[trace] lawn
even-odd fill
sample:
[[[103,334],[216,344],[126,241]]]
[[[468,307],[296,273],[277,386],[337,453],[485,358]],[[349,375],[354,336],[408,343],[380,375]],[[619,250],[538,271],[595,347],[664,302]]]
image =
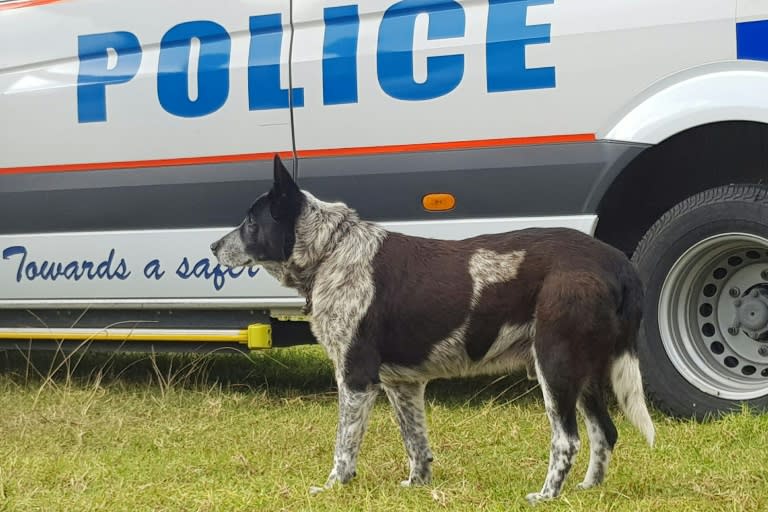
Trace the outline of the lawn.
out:
[[[431,441],[436,458],[432,486],[408,489],[398,486],[407,473],[407,462],[394,418],[383,395],[377,405],[363,445],[357,478],[349,485],[312,497],[308,487],[323,483],[330,468],[336,421],[336,406],[331,369],[318,346],[266,351],[247,356],[200,356],[80,354],[66,360],[46,354],[5,353],[0,359],[0,511],[157,511],[436,510],[530,510],[523,496],[540,488],[546,469],[550,433],[538,388],[520,376],[432,382],[427,391]],[[588,492],[574,489],[586,470],[588,445],[582,429],[583,447],[560,500],[537,506],[536,510],[637,511],[767,510],[768,501],[768,415],[752,415],[744,411],[707,424],[673,420],[654,412],[658,442],[652,450],[618,412],[615,416],[620,436],[606,483]]]

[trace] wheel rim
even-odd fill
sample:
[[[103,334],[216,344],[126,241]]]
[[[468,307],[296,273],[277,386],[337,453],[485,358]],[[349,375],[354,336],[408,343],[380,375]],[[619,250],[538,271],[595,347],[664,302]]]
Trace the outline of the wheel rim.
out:
[[[658,310],[659,329],[663,345],[668,357],[679,373],[696,388],[715,397],[734,400],[748,400],[768,394],[768,278],[768,239],[746,233],[724,233],[702,240],[684,253],[671,268],[662,286]]]

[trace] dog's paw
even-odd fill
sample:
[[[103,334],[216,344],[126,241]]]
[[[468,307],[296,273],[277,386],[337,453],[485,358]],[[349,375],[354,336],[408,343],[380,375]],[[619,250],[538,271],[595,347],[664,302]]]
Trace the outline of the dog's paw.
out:
[[[584,481],[576,485],[577,490],[586,490],[594,487],[598,484],[594,482],[590,482]]]
[[[431,474],[426,474],[428,475],[412,476],[405,480],[401,481],[400,485],[404,487],[411,487],[429,485],[431,482]]]
[[[331,489],[338,481],[334,478],[327,481],[323,486],[311,486],[309,490],[310,495],[314,496]]]
[[[552,499],[552,497],[544,494],[540,492],[530,493],[526,495],[526,499],[529,504],[533,506],[541,502],[547,501]]]
[[[315,496],[321,493],[327,489],[324,487],[314,486],[310,486],[309,491],[310,496]]]
[[[409,478],[400,482],[401,487],[415,487],[428,485],[432,482],[429,480],[417,479],[413,479]]]

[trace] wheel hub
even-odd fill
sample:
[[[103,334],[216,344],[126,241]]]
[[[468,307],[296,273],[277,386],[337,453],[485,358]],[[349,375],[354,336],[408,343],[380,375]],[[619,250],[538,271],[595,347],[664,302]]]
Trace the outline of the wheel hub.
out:
[[[670,361],[685,378],[700,390],[717,397],[740,400],[750,399],[768,394],[768,273],[768,240],[751,234],[727,233],[706,239],[693,246],[672,266],[662,287],[659,304],[658,316],[661,338]]]
[[[768,341],[768,302],[768,291],[766,291],[766,284],[759,284],[749,292],[745,298],[734,300],[735,316],[732,326],[737,332],[740,328],[747,336],[757,341]]]

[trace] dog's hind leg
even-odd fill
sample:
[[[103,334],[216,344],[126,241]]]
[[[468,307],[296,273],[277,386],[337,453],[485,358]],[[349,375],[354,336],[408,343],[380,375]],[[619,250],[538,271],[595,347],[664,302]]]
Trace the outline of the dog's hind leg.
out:
[[[565,362],[559,355],[541,360],[534,354],[536,371],[543,396],[546,411],[552,430],[549,465],[544,484],[539,492],[527,494],[526,499],[532,505],[558,496],[574,461],[580,445],[576,415],[576,404],[579,391],[578,383],[567,378],[570,374],[569,369],[562,367]]]
[[[431,464],[433,460],[433,456],[429,446],[425,414],[424,395],[426,385],[425,381],[417,383],[392,383],[384,385],[384,389],[395,411],[406,450],[408,454],[410,466],[409,478],[400,483],[405,486],[427,484],[431,482]]]
[[[581,489],[586,489],[600,484],[605,477],[613,449],[618,437],[616,428],[607,410],[602,389],[596,383],[585,388],[579,400],[578,406],[584,417],[590,445],[590,456],[588,468],[583,482],[577,486]]]
[[[339,390],[339,422],[337,430],[334,465],[323,487],[311,487],[309,491],[313,494],[332,488],[335,483],[346,484],[355,476],[357,459],[371,412],[379,391],[379,385],[370,385],[362,390],[353,390],[340,381]]]

